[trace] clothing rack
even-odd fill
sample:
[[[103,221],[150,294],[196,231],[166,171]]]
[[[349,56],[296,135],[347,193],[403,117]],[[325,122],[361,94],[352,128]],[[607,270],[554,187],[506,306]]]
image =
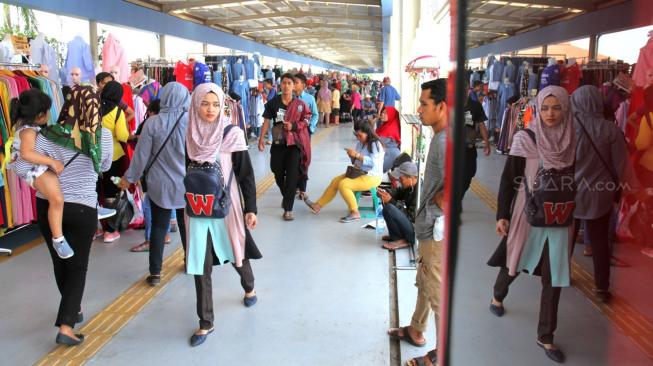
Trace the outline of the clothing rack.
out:
[[[41,64],[34,64],[20,63],[4,62],[0,62],[0,68],[6,68],[10,67],[14,68],[31,69],[39,69],[41,66]]]

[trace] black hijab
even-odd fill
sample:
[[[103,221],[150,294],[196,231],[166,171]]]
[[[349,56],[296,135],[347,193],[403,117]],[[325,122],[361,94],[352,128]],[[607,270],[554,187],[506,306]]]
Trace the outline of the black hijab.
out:
[[[103,118],[106,115],[119,105],[123,95],[123,89],[121,84],[115,81],[111,81],[106,84],[102,90],[101,95],[101,114]]]

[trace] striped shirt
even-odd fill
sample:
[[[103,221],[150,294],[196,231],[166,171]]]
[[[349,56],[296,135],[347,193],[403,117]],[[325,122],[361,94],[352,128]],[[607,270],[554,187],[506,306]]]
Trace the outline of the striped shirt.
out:
[[[59,180],[65,203],[76,203],[95,208],[97,205],[96,183],[98,179],[98,175],[95,171],[91,159],[81,153],[67,166],[59,177]],[[36,152],[60,161],[64,164],[68,163],[75,155],[75,151],[58,145],[39,134],[36,139],[35,150]],[[103,127],[102,132],[102,144],[101,149],[102,153],[101,170],[106,172],[111,167],[113,151],[113,141],[111,132]],[[33,165],[20,159],[12,167],[20,177],[20,172],[27,172]],[[44,198],[41,194],[37,192],[37,197]]]

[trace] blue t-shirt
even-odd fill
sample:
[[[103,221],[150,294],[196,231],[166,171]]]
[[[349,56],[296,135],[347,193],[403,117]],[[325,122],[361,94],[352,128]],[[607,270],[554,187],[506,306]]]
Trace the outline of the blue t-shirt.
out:
[[[211,72],[208,66],[204,64],[199,62],[195,62],[194,67],[194,88],[203,83],[212,83]]]
[[[385,106],[395,107],[395,101],[400,100],[400,96],[396,89],[392,85],[387,85],[382,88],[379,94],[378,99],[381,103],[382,101]]]

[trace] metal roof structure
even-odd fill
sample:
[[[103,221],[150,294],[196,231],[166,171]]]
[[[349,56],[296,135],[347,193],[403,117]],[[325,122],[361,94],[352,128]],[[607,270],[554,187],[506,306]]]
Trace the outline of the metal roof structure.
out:
[[[532,0],[516,1],[494,0],[469,0],[468,7],[468,47],[473,48],[534,30],[543,27],[575,18],[582,15],[627,1],[628,0]]]
[[[381,0],[253,0],[247,1],[225,0],[129,0],[130,2],[211,27],[281,49],[355,69],[383,69],[383,34]]]

